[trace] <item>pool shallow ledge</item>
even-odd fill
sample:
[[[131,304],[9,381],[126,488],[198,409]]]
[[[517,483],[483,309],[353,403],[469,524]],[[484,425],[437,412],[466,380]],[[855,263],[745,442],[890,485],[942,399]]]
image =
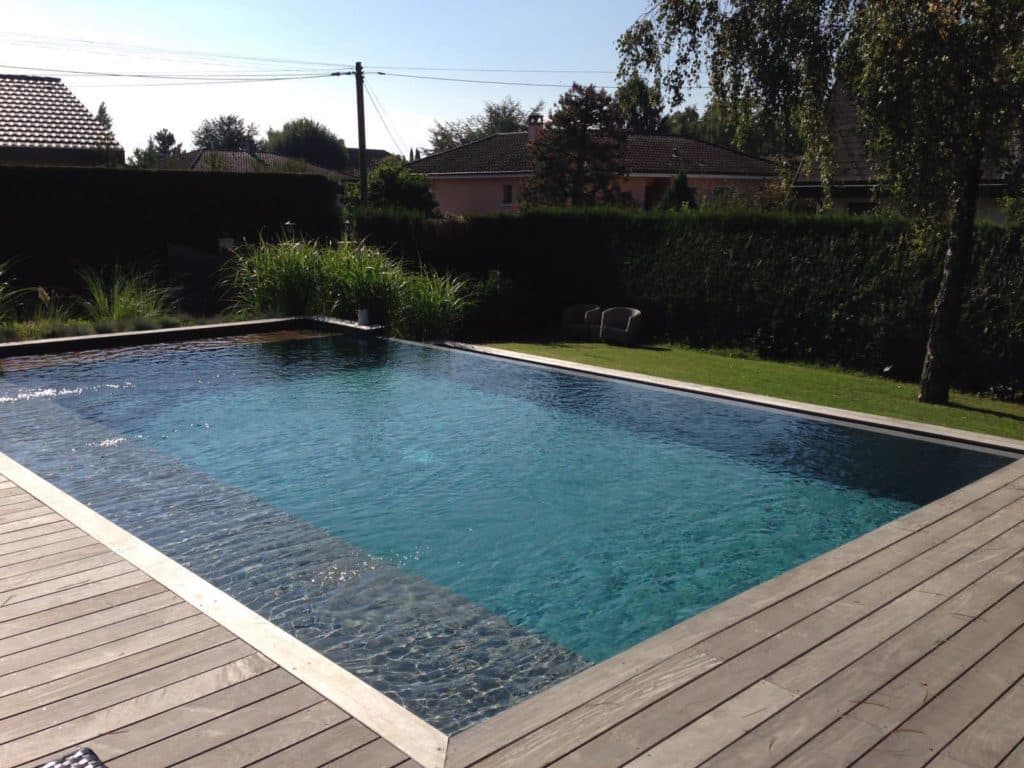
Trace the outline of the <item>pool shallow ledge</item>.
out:
[[[184,567],[37,475],[0,451],[0,473],[83,531],[182,598],[324,697],[373,730],[427,768],[441,768],[445,765],[448,736],[424,721],[376,689]]]

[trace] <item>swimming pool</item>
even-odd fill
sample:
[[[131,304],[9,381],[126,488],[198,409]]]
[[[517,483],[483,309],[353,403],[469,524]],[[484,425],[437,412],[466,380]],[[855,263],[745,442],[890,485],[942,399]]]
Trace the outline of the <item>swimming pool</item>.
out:
[[[1006,457],[763,409],[419,345],[339,336],[271,343],[193,343],[52,359],[55,364],[9,371],[0,380],[0,446],[2,450],[310,644],[445,731],[456,731],[640,640],[1008,463]]]

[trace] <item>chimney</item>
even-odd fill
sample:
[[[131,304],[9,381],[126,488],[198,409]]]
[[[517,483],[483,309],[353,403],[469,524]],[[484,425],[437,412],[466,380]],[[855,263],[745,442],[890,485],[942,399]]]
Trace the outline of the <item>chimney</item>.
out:
[[[529,115],[527,122],[527,135],[528,143],[532,143],[538,139],[544,128],[543,117],[538,113],[534,112]]]

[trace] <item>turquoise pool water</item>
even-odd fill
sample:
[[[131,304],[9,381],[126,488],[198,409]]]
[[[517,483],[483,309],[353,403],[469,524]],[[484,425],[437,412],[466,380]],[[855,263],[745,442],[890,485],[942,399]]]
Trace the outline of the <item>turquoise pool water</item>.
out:
[[[411,344],[334,336],[272,344],[188,345],[98,356],[92,360],[8,373],[0,378],[1,448],[273,618],[435,722],[451,731],[909,511],[1009,462],[1002,456],[699,397]]]

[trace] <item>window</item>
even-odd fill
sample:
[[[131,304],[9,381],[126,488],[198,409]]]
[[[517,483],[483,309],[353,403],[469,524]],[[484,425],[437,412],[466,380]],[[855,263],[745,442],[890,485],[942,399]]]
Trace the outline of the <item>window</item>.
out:
[[[513,187],[510,183],[503,186],[503,196],[502,203],[505,205],[512,205],[514,201],[513,198]]]

